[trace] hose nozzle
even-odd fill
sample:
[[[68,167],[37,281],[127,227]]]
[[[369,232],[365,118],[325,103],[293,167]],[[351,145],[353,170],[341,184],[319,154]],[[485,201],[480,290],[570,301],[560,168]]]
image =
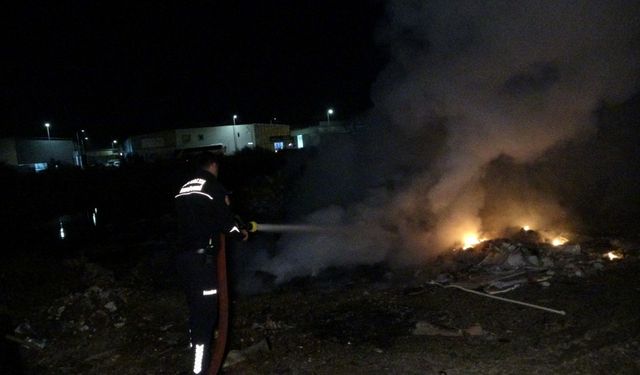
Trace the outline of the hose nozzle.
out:
[[[258,227],[258,224],[254,221],[250,221],[247,226],[247,230],[252,233],[257,231]]]

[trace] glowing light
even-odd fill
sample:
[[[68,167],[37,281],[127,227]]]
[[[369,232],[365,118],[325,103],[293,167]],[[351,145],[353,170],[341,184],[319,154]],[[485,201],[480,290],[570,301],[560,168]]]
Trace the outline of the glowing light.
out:
[[[621,259],[624,257],[619,252],[615,251],[610,251],[603,256],[607,257],[607,258],[612,261],[617,259]]]
[[[466,234],[463,238],[463,249],[466,249],[471,248],[483,241],[483,239],[481,239],[475,234]]]
[[[65,236],[65,232],[64,230],[62,221],[59,222],[60,226],[59,233],[60,239],[65,239],[66,235]]]
[[[94,226],[97,226],[97,216],[95,212],[93,213],[92,214],[92,221]]]
[[[559,246],[563,245],[569,241],[567,238],[560,236],[556,237],[551,241],[551,242],[553,246]]]
[[[532,230],[529,228],[531,227],[527,225],[526,225],[521,228],[525,231],[527,231]]]

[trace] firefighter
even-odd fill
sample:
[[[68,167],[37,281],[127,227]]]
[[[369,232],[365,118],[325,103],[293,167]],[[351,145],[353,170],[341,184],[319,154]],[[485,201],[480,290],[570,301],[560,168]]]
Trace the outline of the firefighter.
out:
[[[217,322],[217,272],[216,255],[220,232],[244,240],[248,238],[248,232],[238,225],[229,206],[228,193],[217,179],[221,156],[206,152],[197,157],[197,171],[181,188],[175,198],[175,202],[182,242],[182,251],[176,257],[176,266],[183,282],[190,313],[189,318],[190,344],[193,351],[193,374],[206,374],[208,369],[214,329]]]

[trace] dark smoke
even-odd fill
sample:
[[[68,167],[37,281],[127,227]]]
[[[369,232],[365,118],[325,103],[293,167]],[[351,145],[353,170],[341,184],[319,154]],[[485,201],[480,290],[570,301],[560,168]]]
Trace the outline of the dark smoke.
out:
[[[372,97],[376,107],[367,118],[372,125],[368,140],[359,145],[357,153],[349,153],[349,165],[370,172],[368,183],[360,185],[360,199],[342,208],[331,208],[311,214],[309,222],[322,221],[357,228],[351,238],[283,237],[280,254],[262,268],[285,278],[329,266],[382,261],[412,261],[424,259],[456,244],[465,234],[496,235],[509,226],[527,225],[540,230],[572,230],[579,222],[568,198],[577,191],[559,176],[575,167],[582,172],[572,182],[584,184],[590,174],[578,160],[564,156],[568,152],[579,154],[601,136],[596,111],[604,103],[621,103],[638,88],[639,46],[639,1],[451,1],[419,1],[391,0],[377,39],[389,51],[390,61],[373,86]],[[350,185],[349,196],[358,196]]]

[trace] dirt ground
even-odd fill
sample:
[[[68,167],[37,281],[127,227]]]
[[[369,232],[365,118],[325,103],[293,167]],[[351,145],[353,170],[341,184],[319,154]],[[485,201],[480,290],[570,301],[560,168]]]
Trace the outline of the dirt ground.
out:
[[[528,284],[501,296],[566,311],[565,316],[485,298],[453,289],[447,289],[427,284],[441,272],[438,264],[395,270],[377,266],[327,271],[315,278],[299,279],[259,295],[233,295],[230,359],[239,361],[223,370],[227,374],[549,374],[640,374],[640,264],[637,255],[628,255],[625,259],[605,262],[603,268],[579,277],[572,275],[556,275],[547,288],[537,284]],[[17,257],[3,265],[3,374],[188,374],[189,365],[185,301],[171,273],[156,275],[158,259],[144,255],[131,264],[114,264],[84,257],[66,259]],[[414,330],[422,322],[454,335],[415,335]],[[457,332],[472,327],[472,334]],[[37,348],[37,339],[46,344],[43,348]]]

